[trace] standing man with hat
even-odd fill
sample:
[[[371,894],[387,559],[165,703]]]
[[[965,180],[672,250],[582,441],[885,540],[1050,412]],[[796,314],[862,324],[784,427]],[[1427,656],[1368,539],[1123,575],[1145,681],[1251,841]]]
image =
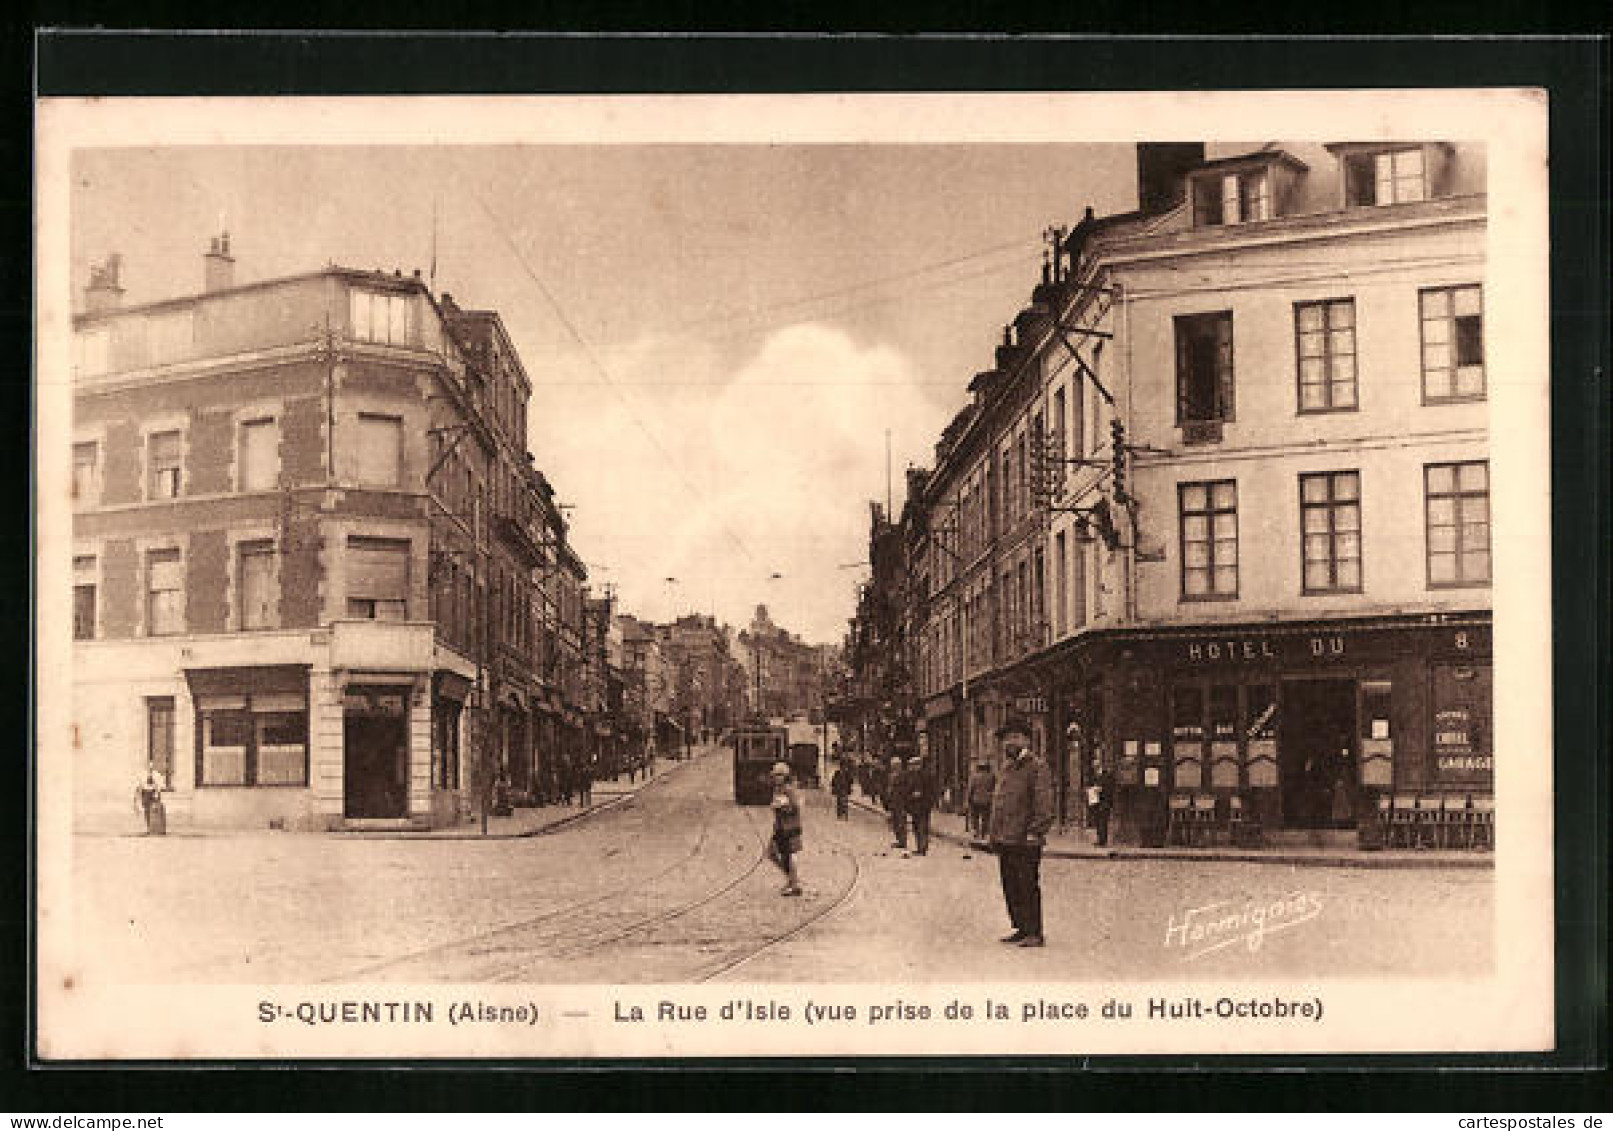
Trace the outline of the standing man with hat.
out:
[[[930,837],[931,815],[937,800],[938,786],[935,776],[930,770],[921,756],[915,755],[909,759],[905,775],[906,789],[906,809],[911,821],[917,855],[926,855]]]
[[[1045,946],[1039,876],[1043,844],[1054,819],[1051,777],[1047,764],[1030,750],[1031,729],[1022,719],[1010,718],[996,731],[1005,753],[995,790],[990,817],[989,839],[999,858],[1001,881],[1013,932],[1001,941],[1026,947]]]
[[[902,757],[896,754],[890,758],[886,787],[885,801],[894,838],[892,847],[905,850],[907,846],[907,777]]]

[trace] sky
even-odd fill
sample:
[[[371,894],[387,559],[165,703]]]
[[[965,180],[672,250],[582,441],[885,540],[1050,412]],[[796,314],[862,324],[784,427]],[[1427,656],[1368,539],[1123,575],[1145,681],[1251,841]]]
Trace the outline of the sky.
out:
[[[700,611],[739,627],[764,603],[776,622],[814,642],[839,642],[866,570],[869,501],[885,499],[889,469],[899,510],[905,466],[930,464],[935,441],[1039,277],[1045,227],[1135,206],[1134,149],[1123,144],[708,145],[167,147],[78,150],[72,163],[72,282],[79,297],[91,264],[120,253],[128,304],[199,292],[203,250],[220,228],[230,231],[238,283],[293,274],[327,265],[425,272],[463,307],[498,311],[533,383],[528,443],[571,519],[571,537],[595,587],[614,586],[623,610],[655,620]]]

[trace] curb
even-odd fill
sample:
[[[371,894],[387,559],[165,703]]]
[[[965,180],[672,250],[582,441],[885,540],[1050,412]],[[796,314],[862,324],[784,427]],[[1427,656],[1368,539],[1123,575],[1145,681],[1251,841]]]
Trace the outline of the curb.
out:
[[[357,839],[434,841],[466,842],[528,839],[557,832],[570,825],[592,816],[621,806],[635,799],[645,789],[667,778],[681,767],[693,763],[691,758],[675,762],[660,774],[646,779],[635,788],[621,793],[587,808],[562,815],[549,822],[513,832],[491,832],[484,834],[472,831],[447,833],[427,831],[348,832],[337,829],[336,834]]]
[[[1494,870],[1494,853],[1465,856],[1427,856],[1423,857],[1385,856],[1375,852],[1310,854],[1289,852],[1279,849],[1268,850],[1115,848],[1086,850],[1054,847],[1043,849],[1043,859],[1107,861],[1178,860],[1223,863],[1250,863],[1274,865],[1335,867],[1369,869]],[[990,852],[990,844],[932,826],[930,836],[982,852]],[[889,815],[866,800],[851,799],[852,806],[883,819]]]

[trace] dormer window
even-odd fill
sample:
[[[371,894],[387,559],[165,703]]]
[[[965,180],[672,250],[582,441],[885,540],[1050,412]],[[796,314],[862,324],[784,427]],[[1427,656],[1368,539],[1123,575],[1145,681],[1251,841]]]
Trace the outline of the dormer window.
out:
[[[1209,162],[1188,174],[1194,227],[1232,225],[1270,220],[1285,214],[1284,203],[1291,194],[1296,177],[1308,170],[1304,164],[1281,150],[1265,150],[1256,153]]]
[[[1266,169],[1226,174],[1217,178],[1206,177],[1196,181],[1194,195],[1195,226],[1230,224],[1270,219],[1271,215],[1270,181]]]
[[[1442,144],[1368,143],[1342,143],[1327,146],[1339,158],[1345,207],[1373,207],[1430,200],[1448,190],[1449,147]]]
[[[1428,197],[1424,155],[1421,149],[1405,149],[1390,152],[1354,154],[1344,159],[1347,206],[1364,206],[1421,201]]]

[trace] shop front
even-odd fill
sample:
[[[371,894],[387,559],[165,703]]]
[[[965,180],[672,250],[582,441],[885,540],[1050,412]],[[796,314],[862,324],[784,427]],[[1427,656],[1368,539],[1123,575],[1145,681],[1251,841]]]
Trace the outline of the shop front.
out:
[[[1118,633],[1086,638],[1059,661],[1058,691],[1064,705],[1068,795],[1074,797],[1105,768],[1114,775],[1116,836],[1128,841],[1158,840],[1168,823],[1173,799],[1191,798],[1225,816],[1235,798],[1242,817],[1266,830],[1352,829],[1375,812],[1379,798],[1392,792],[1485,795],[1493,789],[1491,634],[1488,614],[1459,615]]]

